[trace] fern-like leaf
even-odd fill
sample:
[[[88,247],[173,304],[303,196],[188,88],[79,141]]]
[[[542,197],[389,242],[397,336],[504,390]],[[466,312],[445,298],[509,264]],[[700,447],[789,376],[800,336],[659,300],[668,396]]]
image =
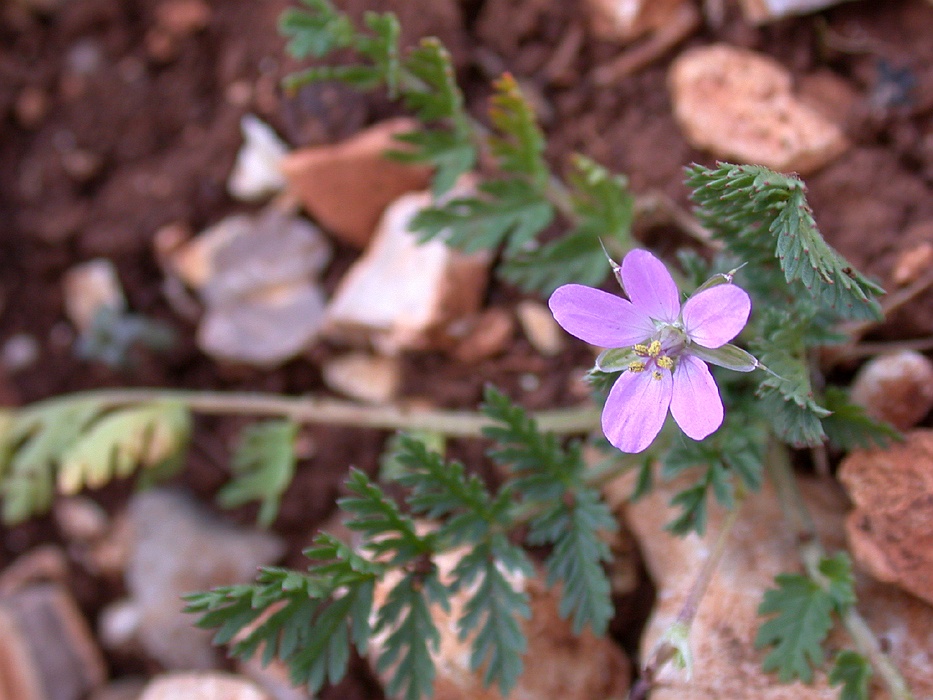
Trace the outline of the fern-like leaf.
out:
[[[497,132],[489,138],[489,145],[503,172],[524,176],[538,189],[545,187],[549,176],[549,169],[543,157],[545,142],[532,107],[524,97],[515,78],[507,73],[493,83],[494,92],[488,114]]]
[[[288,8],[282,13],[279,22],[279,33],[289,38],[286,49],[294,58],[301,59],[311,56],[322,57],[335,50],[352,45],[354,29],[347,16],[338,12],[329,0],[301,0],[310,9]]]
[[[839,700],[869,700],[870,696],[869,682],[873,673],[870,663],[858,653],[848,650],[843,650],[836,655],[833,666],[829,674],[829,681],[832,686],[841,685]]]
[[[222,507],[233,508],[257,499],[261,503],[257,519],[259,524],[265,527],[271,526],[277,514],[280,500],[292,479],[295,467],[294,441],[298,430],[297,424],[286,420],[272,420],[248,426],[244,431],[231,463],[233,478],[219,492],[217,498]]]
[[[893,441],[901,441],[903,437],[898,430],[889,424],[874,419],[867,415],[863,407],[851,402],[846,391],[839,387],[829,386],[824,391],[823,402],[831,414],[821,421],[830,442],[837,447],[848,451],[856,448],[885,447]]]

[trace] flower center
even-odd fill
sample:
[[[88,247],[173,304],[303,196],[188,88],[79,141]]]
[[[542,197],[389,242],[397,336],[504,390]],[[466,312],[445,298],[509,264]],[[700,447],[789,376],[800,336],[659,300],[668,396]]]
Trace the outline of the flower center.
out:
[[[687,342],[687,337],[683,330],[671,324],[667,324],[660,328],[655,338],[643,344],[637,344],[632,347],[633,353],[641,359],[632,362],[627,366],[631,372],[642,372],[652,368],[652,377],[656,380],[661,380],[663,376],[662,369],[672,373],[676,364],[676,360],[683,351]]]

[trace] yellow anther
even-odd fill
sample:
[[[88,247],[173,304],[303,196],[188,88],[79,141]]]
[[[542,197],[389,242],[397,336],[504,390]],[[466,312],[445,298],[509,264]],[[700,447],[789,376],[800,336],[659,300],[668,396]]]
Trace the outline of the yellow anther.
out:
[[[656,364],[660,367],[669,370],[673,370],[674,366],[674,360],[668,356],[662,355],[656,359]]]
[[[660,354],[661,350],[661,344],[659,340],[654,340],[649,346],[647,350],[649,356],[656,357]]]
[[[643,372],[646,368],[646,363],[638,361],[634,361],[629,364],[629,370],[633,372]]]
[[[637,344],[633,346],[633,350],[636,355],[643,356],[648,356],[649,352],[649,346],[642,344]]]
[[[655,370],[653,373],[653,379],[660,381],[662,378],[662,373],[659,371]]]

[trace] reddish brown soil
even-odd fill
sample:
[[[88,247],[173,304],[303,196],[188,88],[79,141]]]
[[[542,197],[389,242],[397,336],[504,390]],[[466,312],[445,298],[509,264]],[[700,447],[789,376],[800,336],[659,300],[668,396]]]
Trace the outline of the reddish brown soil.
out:
[[[161,225],[178,222],[197,230],[244,206],[229,199],[224,186],[240,141],[238,122],[245,111],[260,115],[295,146],[335,141],[396,110],[382,98],[329,85],[308,88],[287,99],[277,86],[293,65],[285,56],[275,22],[287,1],[213,0],[206,28],[159,43],[157,0],[86,0],[62,3],[46,15],[29,12],[25,0],[0,7],[0,342],[24,332],[39,340],[41,357],[32,367],[13,373],[0,367],[0,403],[17,405],[69,391],[103,386],[147,385],[218,389],[238,388],[295,393],[324,390],[316,364],[331,351],[324,346],[274,372],[219,367],[195,349],[192,326],[172,312],[160,290],[161,276],[152,251],[152,236]],[[854,146],[842,158],[807,180],[820,229],[851,261],[887,285],[898,254],[931,234],[915,227],[933,221],[933,12],[928,0],[893,0],[883,3],[851,2],[817,15],[752,29],[732,11],[721,28],[704,28],[685,42],[685,47],[720,40],[770,53],[793,71],[800,89],[843,120]],[[453,50],[474,114],[483,116],[488,80],[507,69],[517,76],[537,104],[549,139],[549,156],[558,168],[577,150],[629,176],[635,191],[659,190],[685,205],[681,166],[711,159],[687,146],[674,122],[665,83],[666,68],[676,51],[610,88],[594,88],[592,72],[620,52],[616,46],[587,39],[555,65],[556,50],[583,28],[580,3],[569,0],[347,0],[338,4],[360,15],[364,9],[397,10],[410,38],[439,34]],[[133,373],[122,373],[75,359],[72,332],[63,315],[61,277],[71,265],[98,256],[114,259],[134,311],[168,322],[179,332],[180,344],[166,355],[141,354]],[[537,356],[518,338],[501,357],[471,366],[435,354],[406,357],[405,393],[448,407],[474,407],[486,382],[496,383],[532,409],[577,401],[570,369],[587,360],[580,347],[552,361]],[[303,462],[276,524],[296,554],[330,512],[348,464],[373,470],[386,435],[373,431],[316,427],[308,431],[316,453]],[[202,420],[183,481],[208,500],[225,479],[225,459],[237,427],[232,421]],[[933,293],[925,293],[892,318],[876,335],[891,340],[933,334]],[[47,518],[3,532],[0,566],[37,543],[57,537]],[[76,593],[89,614],[104,602],[101,586],[79,581]],[[119,509],[130,489],[119,483],[96,495],[110,510]],[[481,467],[481,446],[464,442],[454,446],[458,455]],[[365,679],[348,681],[345,697],[372,696],[372,684]],[[342,249],[327,278],[332,287],[353,256]],[[516,380],[529,370],[545,378],[535,391],[523,391]],[[515,291],[497,286],[489,292],[491,305],[515,301]],[[660,229],[646,233],[657,243],[676,232]],[[252,513],[245,508],[233,516],[247,521]]]

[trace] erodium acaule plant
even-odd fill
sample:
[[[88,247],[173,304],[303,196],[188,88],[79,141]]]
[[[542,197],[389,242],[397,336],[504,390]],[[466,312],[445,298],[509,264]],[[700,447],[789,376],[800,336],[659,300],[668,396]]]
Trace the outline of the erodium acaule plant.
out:
[[[602,428],[610,443],[623,452],[638,453],[646,449],[660,432],[669,410],[684,433],[693,440],[702,440],[721,427],[724,415],[722,398],[706,362],[740,371],[752,371],[759,365],[755,358],[729,342],[741,332],[750,316],[751,302],[748,293],[731,283],[731,276],[721,275],[712,278],[681,306],[680,293],[665,265],[648,251],[637,249],[627,253],[620,267],[621,282],[628,300],[600,290],[576,284],[561,285],[550,298],[549,305],[557,322],[569,333],[593,345],[618,350],[601,354],[596,367],[603,372],[622,371],[609,393],[602,416]]]

